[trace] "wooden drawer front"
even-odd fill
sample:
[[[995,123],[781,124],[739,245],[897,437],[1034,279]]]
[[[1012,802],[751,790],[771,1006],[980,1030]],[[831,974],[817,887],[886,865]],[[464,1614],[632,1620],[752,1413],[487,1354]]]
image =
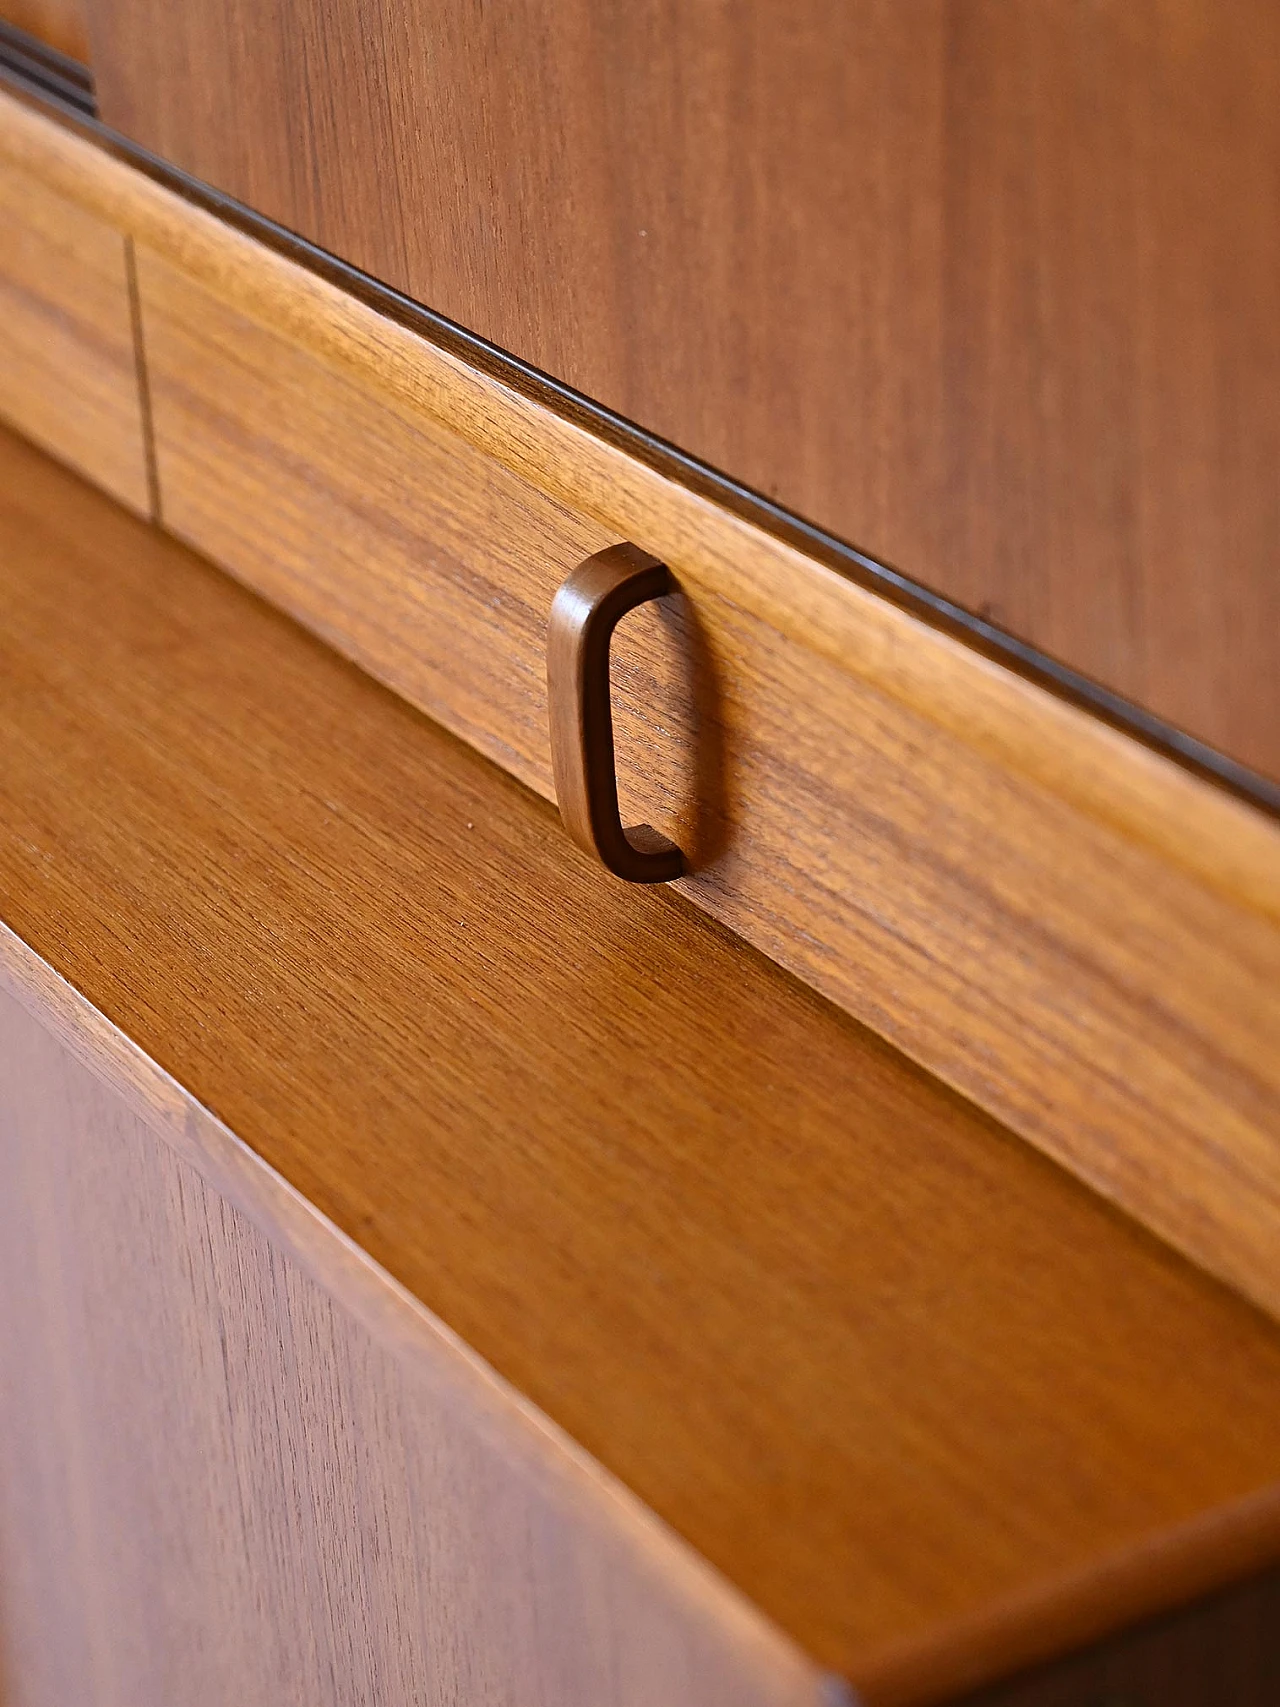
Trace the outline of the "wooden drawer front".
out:
[[[95,481],[128,506],[146,514],[150,504],[124,236],[107,221],[49,190],[47,184],[0,157],[0,417]]]
[[[574,565],[618,535],[572,511],[419,409],[398,409],[360,373],[327,362],[292,341],[279,325],[240,313],[186,272],[142,247],[138,259],[165,527],[283,607],[545,796],[552,798],[544,662],[546,614],[556,587]],[[644,774],[691,747],[688,716],[658,739],[630,692],[618,704],[624,789],[648,788],[646,807],[668,822],[683,804],[675,778]],[[661,635],[661,617],[642,611],[631,621]],[[673,645],[662,661],[679,661]]]
[[[163,521],[172,530],[293,612],[391,686],[549,798],[551,791],[543,658],[546,614],[559,579],[587,551],[625,537],[670,563],[683,595],[629,620],[619,638],[615,685],[623,808],[678,839],[695,857],[686,895],[1252,1298],[1280,1308],[1280,826],[433,344],[45,120],[6,105],[1,144],[59,188],[84,194],[134,237]]]

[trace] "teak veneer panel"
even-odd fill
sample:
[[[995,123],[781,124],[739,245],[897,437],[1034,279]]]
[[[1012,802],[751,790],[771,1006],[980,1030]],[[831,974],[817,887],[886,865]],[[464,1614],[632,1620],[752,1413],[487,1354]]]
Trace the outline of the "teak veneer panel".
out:
[[[0,1606],[6,1707],[280,1707],[281,1703],[358,1707],[820,1707],[826,1697],[818,1670],[343,1238],[9,935],[0,948],[0,1281]]]
[[[150,499],[124,236],[107,221],[57,193],[0,155],[0,417],[137,510],[148,511]]]
[[[573,854],[550,807],[235,584],[16,441],[0,451],[0,917],[47,962],[825,1665],[850,1676],[872,1704],[931,1701],[1257,1567],[1280,1551],[1280,1329],[675,894],[624,888]]]
[[[548,797],[551,789],[544,679],[545,618],[558,580],[585,552],[624,537],[671,564],[683,597],[633,620],[616,669],[623,804],[693,853],[687,895],[1251,1298],[1280,1310],[1280,825],[386,318],[13,100],[0,103],[0,148],[119,223],[134,241],[164,523],[288,608],[399,691]]]
[[[1274,777],[1280,767],[1280,7],[1261,0],[740,0],[737,5],[639,0],[513,0],[480,13],[460,0],[96,0],[96,62],[104,118],[154,151],[707,461]]]

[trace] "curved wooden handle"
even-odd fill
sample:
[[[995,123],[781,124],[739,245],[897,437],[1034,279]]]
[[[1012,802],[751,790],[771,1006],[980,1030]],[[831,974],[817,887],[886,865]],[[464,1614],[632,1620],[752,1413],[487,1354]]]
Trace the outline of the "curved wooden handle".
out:
[[[631,544],[619,544],[591,556],[568,576],[553,600],[548,629],[547,658],[552,763],[556,795],[564,823],[577,843],[616,875],[633,883],[667,882],[683,874],[687,867],[680,849],[646,824],[623,830],[618,803],[610,696],[610,641],[619,620],[638,605],[674,590],[668,567]]]

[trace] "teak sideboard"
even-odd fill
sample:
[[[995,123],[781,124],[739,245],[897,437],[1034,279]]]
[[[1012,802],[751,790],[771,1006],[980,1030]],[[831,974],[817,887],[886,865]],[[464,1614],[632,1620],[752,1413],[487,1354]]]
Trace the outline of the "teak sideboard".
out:
[[[1259,0],[1220,13],[1204,0],[796,0],[791,6],[443,0],[0,0],[0,1702],[26,1707],[1275,1707],[1280,1667],[1280,12]]]

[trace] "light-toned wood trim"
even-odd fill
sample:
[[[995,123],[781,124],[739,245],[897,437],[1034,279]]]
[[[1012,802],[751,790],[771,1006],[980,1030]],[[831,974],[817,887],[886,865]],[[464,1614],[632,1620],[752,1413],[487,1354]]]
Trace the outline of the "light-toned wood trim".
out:
[[[75,200],[52,193],[44,180],[0,156],[0,417],[136,511],[149,514],[147,458],[135,365],[135,344],[126,241],[117,227]]]
[[[628,537],[672,566],[719,677],[718,741],[729,782],[717,857],[682,883],[690,897],[1246,1295],[1280,1311],[1280,827],[1241,803],[420,338],[9,98],[0,110],[0,150],[132,236],[137,245],[166,520],[175,530],[300,616],[417,704],[549,796],[539,611],[576,553]],[[470,604],[448,569],[432,578],[432,514],[401,524],[419,562],[379,558],[378,529],[353,525],[338,550],[307,497],[336,482],[349,449],[334,426],[348,402],[379,434],[390,482],[411,496],[417,455],[484,457],[500,492],[491,514],[542,542],[537,562],[524,555]],[[183,365],[198,345],[213,375],[219,350],[231,365],[241,331],[270,353],[291,387],[272,392],[273,371],[206,385]],[[458,622],[487,623],[492,674],[457,681]],[[632,704],[632,724],[654,750],[669,743],[670,706]],[[647,641],[638,651],[637,692],[670,674]],[[644,801],[653,784],[642,760],[623,766],[622,791]],[[260,505],[258,540],[227,532],[228,517]],[[422,619],[406,647],[404,610],[416,603]],[[522,608],[520,621],[505,621],[500,593]],[[374,498],[394,528],[395,499]],[[305,473],[284,481],[291,456]]]
[[[483,1483],[485,1461],[494,1460],[494,1487],[515,1481],[532,1509],[561,1533],[560,1545],[582,1581],[606,1582],[610,1633],[601,1639],[614,1650],[613,1696],[578,1694],[574,1684],[590,1675],[601,1688],[597,1656],[574,1655],[574,1633],[581,1613],[569,1576],[558,1596],[539,1591],[518,1536],[495,1554],[511,1571],[510,1581],[485,1580],[485,1601],[538,1615],[516,1623],[533,1630],[534,1650],[503,1654],[472,1651],[469,1663],[490,1668],[518,1661],[533,1672],[555,1671],[580,1707],[627,1707],[634,1702],[666,1707],[673,1686],[689,1707],[711,1700],[771,1707],[832,1707],[846,1695],[785,1637],[547,1418],[503,1381],[440,1321],[118,1030],[6,927],[0,923],[0,985],[209,1187],[245,1215],[278,1253],[299,1266],[376,1345],[411,1371],[419,1410],[450,1420],[443,1439],[460,1434],[474,1442],[470,1463],[458,1466],[458,1497]],[[468,1626],[465,1606],[453,1639],[464,1650],[481,1637]],[[519,1679],[498,1672],[504,1688],[519,1694]],[[470,1521],[482,1525],[499,1511],[475,1510]]]

